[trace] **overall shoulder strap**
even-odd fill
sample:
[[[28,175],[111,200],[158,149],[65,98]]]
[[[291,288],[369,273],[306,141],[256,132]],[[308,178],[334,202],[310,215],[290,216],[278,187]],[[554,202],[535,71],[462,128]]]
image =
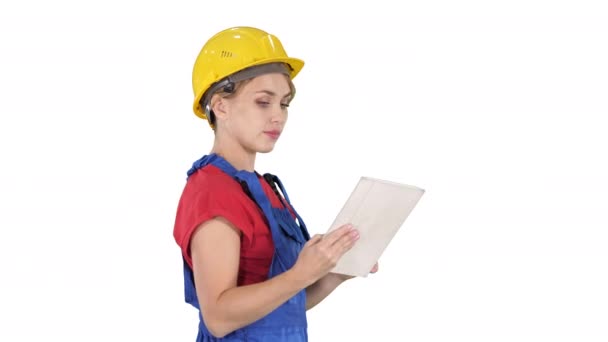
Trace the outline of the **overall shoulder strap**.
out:
[[[310,235],[305,224],[303,220],[291,203],[288,195],[282,183],[278,177],[270,173],[266,173],[262,176],[265,180],[271,187],[273,191],[281,201],[285,204],[285,200],[291,208],[295,214],[301,230],[306,240],[310,240]]]

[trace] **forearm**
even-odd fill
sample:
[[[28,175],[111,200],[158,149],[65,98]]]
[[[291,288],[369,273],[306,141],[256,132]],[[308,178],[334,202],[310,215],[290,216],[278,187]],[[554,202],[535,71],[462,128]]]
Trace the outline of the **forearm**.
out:
[[[297,279],[292,273],[288,271],[261,283],[231,288],[220,295],[216,303],[214,303],[212,311],[208,311],[208,323],[216,336],[223,336],[231,332],[249,324],[265,316],[302,290],[302,282]]]
[[[333,273],[329,273],[320,279],[316,282],[306,288],[307,299],[306,302],[306,309],[308,310],[315,306],[328,296],[332,292],[342,283],[345,281],[341,276]]]

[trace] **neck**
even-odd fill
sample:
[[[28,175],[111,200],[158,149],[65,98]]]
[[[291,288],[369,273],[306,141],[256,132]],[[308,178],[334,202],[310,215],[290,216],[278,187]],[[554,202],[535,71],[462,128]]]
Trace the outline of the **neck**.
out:
[[[217,154],[223,158],[234,167],[238,170],[243,170],[251,172],[254,172],[255,168],[255,163],[256,153],[247,150],[237,144],[230,144],[224,141],[220,141],[216,138],[214,145],[211,152]]]

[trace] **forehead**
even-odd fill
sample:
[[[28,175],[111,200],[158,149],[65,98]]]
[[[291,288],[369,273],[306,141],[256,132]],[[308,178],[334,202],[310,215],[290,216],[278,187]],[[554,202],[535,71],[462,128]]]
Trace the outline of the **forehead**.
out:
[[[271,73],[267,74],[260,75],[250,80],[245,86],[243,90],[246,92],[270,91],[278,95],[283,96],[289,94],[291,90],[288,80],[288,76],[280,73]]]

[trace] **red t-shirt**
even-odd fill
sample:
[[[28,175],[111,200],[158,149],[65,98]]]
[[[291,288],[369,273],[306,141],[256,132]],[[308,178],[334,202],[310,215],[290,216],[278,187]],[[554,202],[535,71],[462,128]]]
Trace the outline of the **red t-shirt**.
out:
[[[238,285],[252,284],[266,280],[274,252],[274,247],[271,233],[261,210],[245,193],[238,182],[213,165],[207,165],[190,176],[184,188],[178,205],[174,229],[174,237],[188,265],[192,268],[192,261],[189,248],[192,235],[198,226],[204,222],[215,217],[220,216],[226,219],[242,232],[240,254],[240,261],[238,275]],[[260,182],[273,207],[283,207],[279,199],[265,180],[260,176]]]

